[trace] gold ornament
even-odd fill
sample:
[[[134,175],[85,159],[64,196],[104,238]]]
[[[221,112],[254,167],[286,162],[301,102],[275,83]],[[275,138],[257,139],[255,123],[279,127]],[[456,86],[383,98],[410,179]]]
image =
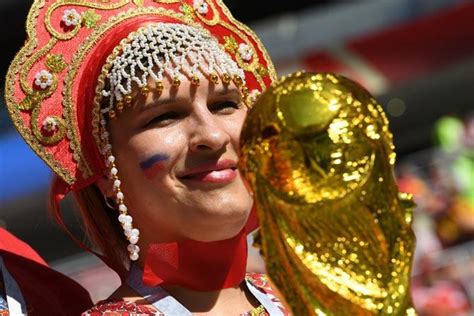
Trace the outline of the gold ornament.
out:
[[[243,85],[243,81],[241,77],[239,76],[234,76],[233,80],[236,86],[241,87]]]
[[[114,110],[110,110],[108,113],[109,117],[112,119],[116,119],[116,112]]]
[[[140,90],[141,90],[141,94],[145,96],[148,95],[149,91],[149,88],[146,86],[142,86]]]
[[[193,7],[191,5],[184,3],[184,4],[180,6],[180,10],[183,14],[186,20],[192,21],[193,20],[195,16],[195,12]]]
[[[217,85],[219,82],[219,78],[217,74],[213,73],[211,74],[210,75],[210,81],[215,85]]]
[[[178,77],[174,77],[176,78],[173,78],[172,82],[172,86],[176,88],[178,88],[180,86],[181,82],[181,81]]]
[[[144,2],[144,0],[133,0],[133,2],[136,6],[141,7],[143,6]]]
[[[254,191],[261,227],[258,238],[270,277],[284,296],[294,315],[414,315],[409,293],[409,283],[414,241],[411,223],[413,203],[410,196],[399,194],[393,174],[394,157],[392,139],[387,119],[382,109],[365,89],[354,82],[341,76],[329,74],[297,73],[281,80],[267,89],[249,112],[242,131],[240,169]]]
[[[268,73],[268,69],[264,66],[260,64],[259,64],[256,69],[256,70],[260,75],[264,77],[265,76],[267,76],[269,72]]]
[[[200,80],[198,76],[194,75],[193,77],[192,75],[191,82],[192,84],[197,86],[198,85],[200,84]]]
[[[85,27],[91,29],[95,28],[98,22],[100,21],[101,17],[100,15],[96,13],[95,9],[88,9],[90,10],[86,10],[83,14],[83,23]]]
[[[231,76],[227,75],[229,74],[224,74],[222,78],[222,82],[226,85],[228,85],[231,81],[232,80]]]
[[[159,95],[160,94],[161,94],[164,88],[163,83],[161,81],[157,81],[156,83],[155,81],[155,87]]]
[[[238,49],[238,44],[234,36],[225,36],[223,37],[224,41],[224,46],[226,50],[232,53],[236,53]]]
[[[119,101],[116,106],[117,111],[120,113],[122,112],[124,107],[124,103],[121,101]]]
[[[58,54],[48,54],[46,58],[46,65],[49,70],[53,73],[59,73],[63,71],[67,66],[67,64],[64,60],[63,56]]]

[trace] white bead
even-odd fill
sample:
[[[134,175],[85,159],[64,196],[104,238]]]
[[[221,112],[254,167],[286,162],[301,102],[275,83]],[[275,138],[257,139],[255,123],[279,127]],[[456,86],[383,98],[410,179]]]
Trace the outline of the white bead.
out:
[[[108,161],[111,163],[115,162],[115,157],[112,155],[111,154],[108,158]]]
[[[124,222],[122,226],[123,229],[126,230],[130,230],[130,234],[132,230],[132,224],[128,222]]]
[[[44,90],[45,89],[51,86],[53,81],[52,80],[52,74],[46,70],[42,70],[35,74],[35,84]]]
[[[124,234],[126,237],[130,237],[131,236],[131,232],[132,230],[128,228],[127,228],[125,229],[124,230]]]
[[[119,211],[124,212],[125,212],[129,209],[125,206],[127,205],[121,204],[119,204]]]
[[[55,119],[51,117],[47,117],[43,122],[43,128],[48,131],[51,132],[56,130],[57,128],[57,124],[58,124],[56,120]]]
[[[127,250],[131,253],[135,252],[139,253],[140,251],[140,249],[138,245],[133,244],[129,244],[127,247]]]
[[[124,196],[125,195],[121,192],[117,192],[116,196],[118,200],[123,200]]]
[[[133,222],[133,218],[129,215],[126,215],[125,220],[124,222],[127,223],[132,223]]]
[[[132,236],[136,236],[138,237],[140,233],[138,229],[134,228],[133,230],[132,228],[131,235]]]
[[[66,26],[74,26],[78,25],[81,21],[82,20],[82,16],[74,9],[69,9],[65,10],[62,17],[62,21],[64,22]]]
[[[139,238],[138,236],[131,235],[129,238],[129,242],[132,244],[136,244],[138,242]]]
[[[138,253],[134,252],[135,253],[131,253],[129,256],[132,261],[134,261],[138,260],[139,256]]]
[[[117,175],[118,171],[119,170],[115,167],[111,168],[111,174],[113,175]]]
[[[121,184],[121,181],[117,179],[117,180],[114,181],[114,186],[115,188],[119,188]]]
[[[123,224],[125,223],[125,221],[126,215],[124,214],[120,214],[118,217],[119,222]]]

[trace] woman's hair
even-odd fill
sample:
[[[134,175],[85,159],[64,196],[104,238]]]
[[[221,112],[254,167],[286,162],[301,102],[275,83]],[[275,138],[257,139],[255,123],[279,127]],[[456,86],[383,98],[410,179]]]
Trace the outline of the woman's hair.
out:
[[[127,242],[123,234],[123,230],[117,218],[118,211],[107,206],[105,199],[100,190],[95,185],[91,185],[83,189],[73,192],[76,203],[85,228],[85,232],[90,241],[97,247],[100,254],[105,257],[106,264],[117,272],[126,270],[129,262],[127,250]]]

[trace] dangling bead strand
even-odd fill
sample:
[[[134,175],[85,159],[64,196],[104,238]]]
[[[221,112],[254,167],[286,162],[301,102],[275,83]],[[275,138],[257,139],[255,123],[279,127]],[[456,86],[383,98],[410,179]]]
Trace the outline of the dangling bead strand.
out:
[[[118,176],[118,170],[115,161],[115,157],[112,153],[112,147],[109,141],[109,134],[105,128],[106,121],[102,118],[101,120],[102,130],[101,138],[103,141],[104,146],[102,152],[107,157],[106,161],[109,169],[109,176],[113,181],[113,188],[115,193],[119,214],[118,219],[123,228],[124,234],[130,244],[126,247],[129,253],[129,258],[133,261],[138,260],[139,256],[140,248],[136,245],[139,239],[140,233],[138,229],[133,227],[133,218],[128,213],[128,209],[124,202],[124,194],[121,189],[121,181]]]

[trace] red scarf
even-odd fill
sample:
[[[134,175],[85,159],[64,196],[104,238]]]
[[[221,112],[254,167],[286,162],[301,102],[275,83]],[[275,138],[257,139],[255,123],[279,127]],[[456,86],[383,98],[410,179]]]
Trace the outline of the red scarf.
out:
[[[210,242],[201,242],[190,240],[169,243],[153,244],[148,248],[143,275],[143,283],[148,286],[176,285],[199,291],[210,291],[233,287],[239,285],[244,279],[246,271],[247,253],[247,233],[253,231],[258,225],[253,209],[247,224],[237,236],[226,240]]]

